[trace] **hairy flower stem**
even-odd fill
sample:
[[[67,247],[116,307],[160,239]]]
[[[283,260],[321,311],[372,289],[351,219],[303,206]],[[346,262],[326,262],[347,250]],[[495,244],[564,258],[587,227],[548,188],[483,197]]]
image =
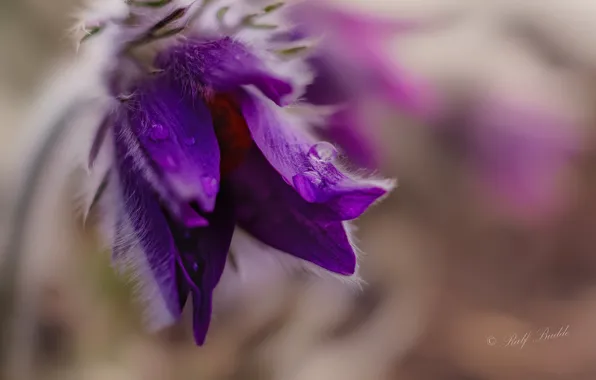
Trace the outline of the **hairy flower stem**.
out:
[[[32,378],[35,344],[35,329],[38,301],[37,292],[27,293],[23,291],[26,276],[24,264],[27,260],[26,240],[29,236],[27,232],[33,211],[33,207],[40,190],[44,173],[49,168],[55,149],[59,144],[74,114],[82,108],[82,100],[74,100],[64,111],[51,127],[48,134],[32,162],[24,181],[22,191],[15,208],[12,225],[13,229],[9,237],[7,249],[0,267],[0,369],[0,379],[6,380],[13,379],[28,380]]]

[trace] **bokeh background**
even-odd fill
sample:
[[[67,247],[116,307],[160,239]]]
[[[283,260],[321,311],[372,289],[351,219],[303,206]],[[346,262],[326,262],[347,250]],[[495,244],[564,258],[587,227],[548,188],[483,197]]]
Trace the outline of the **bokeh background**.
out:
[[[367,284],[361,292],[354,292],[333,281],[293,276],[270,285],[247,290],[242,298],[217,314],[206,347],[195,348],[185,323],[158,334],[145,333],[126,283],[112,274],[107,253],[99,251],[90,232],[66,233],[69,221],[59,213],[68,201],[41,206],[30,239],[42,254],[27,267],[31,287],[43,292],[35,319],[35,377],[41,379],[206,379],[361,380],[382,379],[409,380],[593,380],[596,376],[596,204],[594,129],[596,54],[596,3],[586,0],[345,0],[336,2],[351,9],[399,19],[429,20],[435,26],[397,36],[388,51],[401,68],[426,79],[437,90],[441,117],[428,121],[401,115],[375,130],[374,138],[382,159],[382,174],[399,179],[399,186],[387,201],[361,218],[357,234],[363,251],[362,272]],[[30,150],[24,148],[35,131],[26,130],[34,101],[62,62],[72,59],[74,52],[66,33],[78,0],[0,0],[0,239],[4,241],[11,225],[11,212]],[[476,183],[473,158],[464,154],[456,130],[485,98],[516,102],[565,125],[560,134],[539,127],[528,139],[576,137],[581,143],[561,165],[550,163],[524,174],[531,183],[537,170],[556,171],[558,212],[527,219],[502,207],[491,190]],[[504,156],[514,155],[513,148],[499,151]],[[46,197],[58,197],[48,185]]]

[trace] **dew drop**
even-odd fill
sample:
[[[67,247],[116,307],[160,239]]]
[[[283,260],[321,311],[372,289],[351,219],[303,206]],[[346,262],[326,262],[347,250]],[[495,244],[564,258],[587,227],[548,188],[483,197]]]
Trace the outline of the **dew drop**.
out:
[[[196,271],[194,272],[198,271],[199,267],[198,263],[194,262],[192,265],[193,271]]]
[[[160,124],[154,124],[151,128],[149,132],[149,135],[151,139],[157,142],[160,141],[166,140],[169,136],[169,132],[167,128]]]
[[[326,162],[332,161],[337,155],[337,151],[335,147],[331,143],[327,142],[319,142],[311,147],[308,153],[310,157],[319,161]]]
[[[201,181],[206,195],[210,197],[216,195],[218,188],[218,183],[217,179],[211,176],[207,175],[206,175],[202,177]]]
[[[189,137],[185,139],[184,140],[184,144],[188,146],[191,146],[195,144],[196,143],[196,139],[193,137]]]
[[[319,185],[322,181],[321,177],[320,176],[317,172],[311,171],[306,171],[308,172],[304,172],[303,175],[309,182],[315,185]]]

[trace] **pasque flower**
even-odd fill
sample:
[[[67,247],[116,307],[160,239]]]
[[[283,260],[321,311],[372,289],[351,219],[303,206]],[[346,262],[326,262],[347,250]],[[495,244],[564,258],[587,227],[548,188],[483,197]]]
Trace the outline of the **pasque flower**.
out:
[[[129,9],[142,8],[140,15],[154,20],[143,29],[143,20],[134,23],[115,22],[124,41],[116,65],[107,70],[109,90],[114,103],[97,132],[90,149],[89,162],[92,172],[104,170],[104,179],[94,191],[92,203],[113,219],[109,225],[114,262],[133,265],[148,305],[150,320],[156,328],[178,320],[189,298],[192,302],[195,341],[200,345],[204,342],[211,318],[213,292],[228,261],[231,240],[235,230],[241,229],[266,245],[337,274],[347,276],[355,275],[358,260],[345,222],[357,218],[373,203],[390,190],[392,182],[358,177],[347,172],[340,166],[334,145],[316,139],[308,133],[308,119],[293,110],[306,79],[301,70],[286,70],[287,65],[306,67],[300,59],[278,58],[263,40],[245,40],[243,32],[246,28],[251,36],[271,33],[267,24],[257,25],[255,20],[280,6],[269,6],[259,13],[243,15],[235,28],[222,20],[232,15],[232,8],[219,7],[214,15],[204,8],[176,7],[175,2],[164,1],[141,4],[132,3]],[[152,45],[150,64],[131,53],[137,46]],[[200,22],[210,15],[219,19],[216,23]]]
[[[568,177],[573,161],[582,151],[581,135],[574,123],[559,112],[535,105],[528,104],[511,97],[507,99],[490,99],[473,108],[463,126],[467,135],[465,139],[468,146],[468,155],[471,160],[476,180],[481,186],[492,203],[496,204],[500,211],[513,219],[531,223],[551,220],[556,217],[567,207],[570,196]]]

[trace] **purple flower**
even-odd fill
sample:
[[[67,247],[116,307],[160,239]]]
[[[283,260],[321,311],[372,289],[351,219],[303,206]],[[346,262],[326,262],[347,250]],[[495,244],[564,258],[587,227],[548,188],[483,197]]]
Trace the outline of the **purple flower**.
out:
[[[154,327],[165,326],[179,319],[188,299],[192,300],[195,342],[204,343],[211,317],[213,292],[225,268],[234,231],[240,229],[284,255],[290,255],[340,275],[351,276],[356,270],[358,260],[345,222],[358,217],[390,190],[392,183],[353,176],[340,167],[333,144],[317,140],[308,134],[308,122],[292,110],[292,98],[295,94],[294,78],[279,76],[272,68],[268,53],[237,38],[208,36],[194,33],[162,47],[154,59],[151,73],[138,68],[129,75],[121,69],[112,74],[111,89],[118,104],[99,129],[91,149],[91,167],[96,168],[99,152],[107,151],[109,174],[101,205],[114,220],[111,229],[114,262],[120,265],[132,265],[142,284],[143,296],[149,305],[149,315]]]
[[[569,183],[564,177],[568,170],[573,159],[582,149],[581,136],[570,121],[554,112],[534,106],[530,106],[511,99],[497,99],[485,103],[474,109],[467,124],[468,132],[469,154],[477,181],[485,191],[488,201],[496,205],[500,212],[518,220],[532,223],[548,220],[559,214],[570,198]]]

